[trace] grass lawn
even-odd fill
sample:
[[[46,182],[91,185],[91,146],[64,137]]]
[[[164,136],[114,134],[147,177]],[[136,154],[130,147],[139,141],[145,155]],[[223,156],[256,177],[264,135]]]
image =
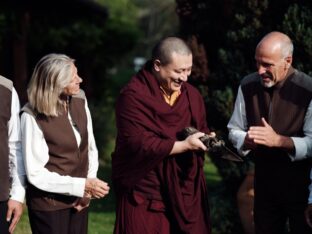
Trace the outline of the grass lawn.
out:
[[[114,195],[112,191],[106,198],[98,200],[93,200],[90,207],[89,222],[89,234],[110,234],[113,232],[113,228],[115,217],[115,204]],[[208,186],[210,188],[217,187],[221,180],[220,176],[219,176],[216,168],[210,161],[208,157],[204,167]],[[25,208],[25,211],[20,222],[19,223],[16,229],[15,234],[31,234],[28,219],[27,212],[27,208]],[[106,181],[110,181],[111,168],[101,168],[99,172],[99,178],[100,178]]]

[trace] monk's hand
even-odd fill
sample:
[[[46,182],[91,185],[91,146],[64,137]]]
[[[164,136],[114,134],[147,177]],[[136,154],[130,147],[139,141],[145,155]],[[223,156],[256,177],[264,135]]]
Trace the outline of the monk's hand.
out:
[[[308,225],[312,228],[312,204],[309,204],[305,211],[305,218]]]
[[[261,118],[261,119],[263,126],[254,126],[250,127],[247,133],[248,134],[248,138],[250,138],[254,143],[267,146],[270,147],[280,147],[281,143],[281,136],[275,132],[271,126],[266,122],[264,118]]]
[[[101,198],[105,196],[109,193],[110,188],[107,183],[97,178],[88,178],[86,179],[85,188],[85,192],[91,195],[93,199],[94,198]]]
[[[216,133],[215,132],[211,132],[208,134],[209,138],[213,138],[216,137]]]
[[[191,135],[186,138],[185,141],[187,145],[188,150],[201,150],[205,151],[209,150],[207,148],[199,138],[203,137],[205,134],[206,133],[198,132],[196,133]]]
[[[23,211],[23,204],[20,202],[10,199],[9,198],[8,205],[8,209],[6,217],[7,222],[11,221],[9,228],[9,233],[13,233],[16,226],[19,221]]]

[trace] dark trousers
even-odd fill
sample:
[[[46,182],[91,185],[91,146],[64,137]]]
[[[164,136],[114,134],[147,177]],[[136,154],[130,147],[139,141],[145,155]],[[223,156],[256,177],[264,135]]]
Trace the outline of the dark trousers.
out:
[[[282,234],[286,233],[297,234],[312,234],[312,230],[306,223],[304,215],[304,211],[307,205],[306,203],[284,203],[278,202],[262,201],[256,198],[255,203],[254,214],[255,224],[255,228],[256,234]]]
[[[71,208],[72,209],[66,209],[54,211],[38,211],[29,209],[28,211],[31,228],[33,234],[88,234],[88,208],[83,209],[83,210],[77,213],[75,209]]]
[[[10,223],[6,221],[6,217],[8,208],[7,205],[7,201],[1,201],[0,204],[0,233],[3,234],[9,234],[9,225]]]

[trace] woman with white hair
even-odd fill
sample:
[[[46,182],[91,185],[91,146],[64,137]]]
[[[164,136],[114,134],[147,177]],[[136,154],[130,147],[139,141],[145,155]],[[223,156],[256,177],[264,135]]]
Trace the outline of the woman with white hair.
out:
[[[98,167],[98,153],[94,138],[90,113],[84,93],[80,88],[81,79],[78,75],[74,60],[63,54],[47,54],[36,65],[31,78],[27,92],[29,101],[22,109],[21,122],[23,153],[28,182],[26,196],[32,233],[83,234],[87,233],[88,219],[88,208],[91,197],[100,198],[108,194],[109,190],[108,184],[96,178]]]

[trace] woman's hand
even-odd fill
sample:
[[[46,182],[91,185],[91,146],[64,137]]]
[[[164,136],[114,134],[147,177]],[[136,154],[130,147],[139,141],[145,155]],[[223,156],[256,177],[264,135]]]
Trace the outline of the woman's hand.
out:
[[[75,201],[73,205],[74,205],[74,209],[75,209],[79,212],[85,208],[89,206],[91,198],[91,196],[87,194],[85,195],[87,196],[80,198],[79,198]]]
[[[110,187],[109,187],[107,183],[97,178],[88,178],[86,179],[85,188],[85,192],[88,194],[90,194],[92,198],[101,198],[107,195],[109,192]]]

